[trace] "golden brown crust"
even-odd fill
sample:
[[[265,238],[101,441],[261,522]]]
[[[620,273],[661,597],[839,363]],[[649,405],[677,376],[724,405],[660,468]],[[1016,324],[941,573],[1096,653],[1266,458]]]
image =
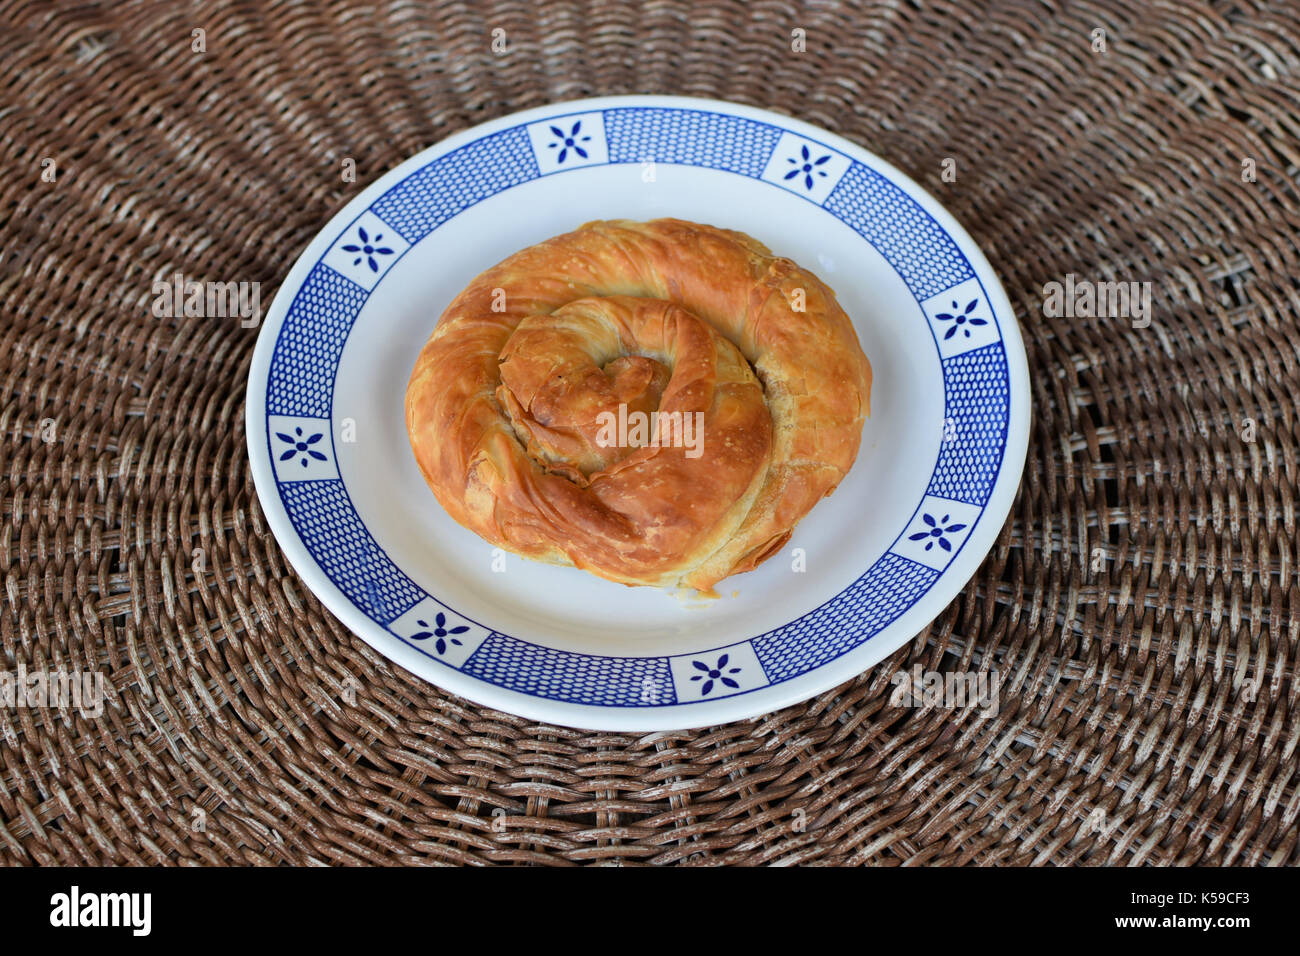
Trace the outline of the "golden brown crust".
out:
[[[725,576],[751,569],[779,550],[800,518],[836,487],[856,459],[872,373],[849,320],[830,290],[813,275],[741,233],[672,219],[598,221],[525,249],[478,276],[447,308],[417,361],[406,394],[406,423],[417,463],[440,503],[454,519],[495,545],[530,558],[580,567],[622,583],[709,589]],[[599,430],[622,405],[626,411],[700,413],[703,438],[697,450],[679,445],[611,447]]]

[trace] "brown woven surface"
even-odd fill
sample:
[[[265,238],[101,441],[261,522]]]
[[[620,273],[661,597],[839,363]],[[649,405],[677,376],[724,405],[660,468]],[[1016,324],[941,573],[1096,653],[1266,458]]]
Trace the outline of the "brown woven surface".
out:
[[[617,2],[57,4],[0,1],[0,544],[3,668],[100,670],[112,693],[103,716],[0,708],[0,860],[43,863],[276,862],[1293,864],[1298,860],[1297,495],[1300,275],[1300,14],[1293,3],[1224,2],[750,3]],[[933,191],[984,247],[1013,301],[1027,340],[1035,415],[1024,482],[1003,535],[964,594],[918,639],[857,681],[766,718],[684,734],[597,734],[537,725],[452,698],[389,664],[327,614],[286,563],[258,508],[245,449],[242,396],[257,331],[224,319],[155,319],[149,308],[157,277],[261,281],[264,306],[309,238],[362,186],[418,150],[484,119],[561,99],[632,91],[710,96],[771,108],[821,125],[875,150]],[[996,668],[1005,676],[999,715],[890,706],[890,674],[915,663],[938,670]],[[1044,317],[1042,287],[1066,276],[1153,282],[1153,320]],[[491,28],[505,28],[510,52],[490,52]],[[340,181],[341,158],[356,159],[357,183]],[[792,29],[807,30],[807,53],[790,52]],[[206,30],[206,54],[191,52],[193,29]],[[56,160],[57,180],[41,181],[42,159]],[[1106,53],[1092,50],[1094,29],[1106,29]]]

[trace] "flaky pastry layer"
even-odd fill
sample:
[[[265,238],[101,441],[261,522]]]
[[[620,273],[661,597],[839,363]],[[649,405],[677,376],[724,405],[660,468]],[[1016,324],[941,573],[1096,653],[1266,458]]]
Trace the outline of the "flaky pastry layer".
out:
[[[406,392],[406,424],[417,463],[439,502],[454,519],[496,546],[536,560],[579,567],[622,584],[709,589],[725,577],[751,569],[781,549],[796,523],[837,486],[855,461],[869,404],[871,370],[848,317],[818,277],[742,233],[673,219],[597,221],[520,251],[478,276],[448,306],[418,358]],[[699,422],[694,442],[610,445],[609,416],[658,413],[662,422]]]

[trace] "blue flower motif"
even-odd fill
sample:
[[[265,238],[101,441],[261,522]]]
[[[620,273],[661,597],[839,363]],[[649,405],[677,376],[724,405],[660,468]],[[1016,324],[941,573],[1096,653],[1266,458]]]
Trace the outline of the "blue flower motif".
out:
[[[448,647],[448,640],[453,645],[462,646],[462,642],[451,635],[466,633],[469,629],[468,625],[460,625],[448,628],[446,615],[440,611],[436,616],[432,630],[424,630],[411,635],[411,640],[423,640],[436,636],[435,649],[439,655],[445,654]],[[417,624],[424,629],[432,627],[425,620],[417,620]]]
[[[953,313],[937,313],[935,317],[940,321],[954,321],[953,325],[949,328],[944,336],[945,341],[953,337],[960,327],[967,339],[971,334],[969,328],[961,328],[963,325],[982,326],[987,324],[987,320],[970,315],[978,303],[978,299],[972,299],[961,312],[957,312],[959,307],[957,301],[952,302]]]
[[[578,136],[581,130],[581,121],[575,121],[568,135],[560,128],[554,125],[550,126],[550,131],[559,140],[548,144],[548,148],[560,148],[556,163],[563,163],[571,148],[580,158],[588,158],[588,152],[578,144],[591,141],[591,135]]]
[[[394,255],[394,250],[388,247],[375,245],[383,238],[383,233],[377,233],[372,241],[363,227],[357,227],[361,245],[351,244],[343,245],[341,249],[350,253],[358,253],[357,258],[353,262],[354,266],[360,264],[364,257],[372,271],[377,273],[380,269],[374,255]]]
[[[828,174],[824,171],[816,168],[831,160],[831,155],[827,154],[813,161],[809,148],[805,144],[801,149],[801,159],[787,158],[787,162],[797,167],[784,175],[784,180],[788,181],[803,174],[805,187],[809,190],[813,189],[814,182],[813,175],[814,171],[818,176],[825,178]]]
[[[692,666],[703,673],[691,677],[692,681],[704,681],[701,696],[706,696],[713,690],[715,681],[719,681],[724,685],[733,689],[739,689],[739,684],[726,674],[736,674],[742,671],[742,667],[733,667],[723,671],[729,660],[729,655],[723,654],[718,659],[716,665],[712,666],[697,660],[692,660]]]
[[[308,464],[308,456],[321,461],[328,461],[327,456],[309,447],[321,441],[324,433],[316,433],[304,438],[302,429],[297,427],[293,436],[277,432],[276,437],[280,440],[288,443],[291,447],[280,455],[279,461],[287,461],[298,455],[302,454],[301,465],[306,468]]]
[[[922,520],[929,526],[929,530],[910,535],[909,540],[917,541],[929,538],[924,548],[927,552],[931,550],[936,540],[942,549],[950,552],[953,548],[946,535],[953,534],[965,529],[966,525],[963,522],[949,525],[950,515],[945,515],[937,522],[929,513],[922,514]]]

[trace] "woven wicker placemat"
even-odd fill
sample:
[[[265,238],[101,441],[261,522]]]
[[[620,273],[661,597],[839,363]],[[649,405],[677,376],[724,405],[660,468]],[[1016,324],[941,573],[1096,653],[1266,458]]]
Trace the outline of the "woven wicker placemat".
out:
[[[103,674],[109,698],[101,714],[18,705],[0,708],[0,859],[44,863],[281,862],[1294,864],[1297,860],[1297,482],[1300,274],[1300,11],[1253,1],[920,3],[648,2],[56,4],[0,2],[0,554],[3,560],[2,671]],[[773,109],[834,130],[887,158],[933,192],[978,240],[1002,278],[1022,325],[1031,366],[1034,419],[1024,483],[999,541],[961,597],[909,646],[854,682],[762,719],[680,734],[601,734],[538,725],[451,697],[388,663],[326,613],[285,561],[258,508],[245,449],[243,392],[257,331],[234,320],[153,316],[152,283],[161,278],[260,282],[264,305],[306,242],[362,186],[424,147],[485,119],[567,98],[633,92],[710,96]],[[998,714],[891,703],[894,672],[1000,672]],[[1045,285],[1068,280],[1150,282],[1150,320],[1044,314]]]

